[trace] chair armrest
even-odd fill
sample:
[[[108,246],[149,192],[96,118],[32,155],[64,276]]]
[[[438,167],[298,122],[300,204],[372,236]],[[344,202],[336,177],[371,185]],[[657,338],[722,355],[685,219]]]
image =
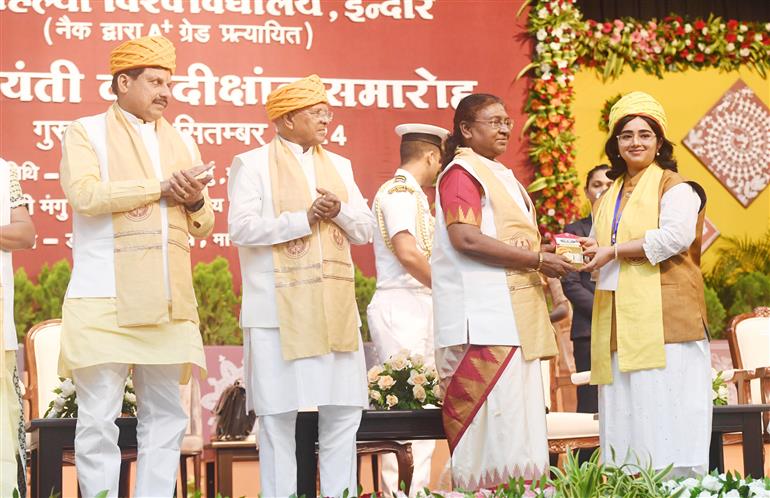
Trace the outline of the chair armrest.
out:
[[[585,371],[581,372],[572,373],[570,377],[572,384],[577,385],[587,385],[590,381],[591,371]]]
[[[722,372],[722,379],[726,382],[730,382],[736,385],[738,404],[746,404],[751,403],[750,382],[751,380],[759,378],[755,370],[751,369],[733,369],[731,370],[726,370]]]

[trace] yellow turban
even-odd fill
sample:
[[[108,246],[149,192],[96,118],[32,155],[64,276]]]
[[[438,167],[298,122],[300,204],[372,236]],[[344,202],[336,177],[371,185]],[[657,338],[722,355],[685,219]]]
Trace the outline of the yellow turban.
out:
[[[148,36],[126,41],[115,48],[110,54],[110,70],[112,75],[124,70],[142,67],[158,66],[168,70],[173,74],[176,65],[174,44],[163,36]]]
[[[626,116],[633,115],[639,115],[648,117],[656,121],[660,126],[665,137],[666,134],[667,120],[664,109],[660,103],[647,93],[636,91],[625,95],[613,105],[610,111],[608,127],[609,125],[610,134],[614,133],[614,128],[618,121]]]
[[[304,78],[283,86],[275,90],[268,95],[266,103],[266,107],[268,118],[272,121],[284,115],[289,112],[311,106],[320,103],[328,103],[325,88],[319,76],[314,74]]]

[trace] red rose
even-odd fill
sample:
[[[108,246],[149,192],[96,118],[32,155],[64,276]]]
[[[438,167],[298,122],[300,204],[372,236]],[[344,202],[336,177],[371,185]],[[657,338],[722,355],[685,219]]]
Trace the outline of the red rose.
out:
[[[727,22],[727,29],[730,31],[736,30],[739,25],[738,21],[734,19],[732,19]]]
[[[705,58],[705,55],[702,53],[697,53],[694,57],[694,61],[700,63],[704,62]]]
[[[607,22],[605,22],[604,24],[603,22],[602,32],[604,33],[608,33],[612,31],[613,26],[611,23]]]
[[[703,29],[706,25],[704,21],[700,19],[697,19],[694,24],[694,28],[699,31]]]
[[[675,34],[681,36],[685,34],[684,28],[681,25],[675,29]]]
[[[729,43],[735,43],[737,39],[737,35],[734,33],[729,33],[725,35],[725,40]]]

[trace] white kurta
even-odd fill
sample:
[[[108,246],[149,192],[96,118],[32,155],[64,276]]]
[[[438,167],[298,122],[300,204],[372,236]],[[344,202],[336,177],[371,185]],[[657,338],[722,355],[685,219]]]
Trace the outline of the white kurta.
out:
[[[247,406],[260,416],[325,405],[367,406],[366,376],[363,348],[347,353],[332,352],[321,356],[285,361],[281,356],[279,326],[276,306],[272,245],[306,236],[311,233],[305,212],[287,212],[276,216],[274,212],[268,163],[268,144],[235,157],[231,168],[228,189],[229,202],[228,224],[231,242],[239,248],[243,286],[241,324],[244,330],[244,379],[247,385]],[[371,241],[374,219],[354,180],[350,161],[336,154],[326,151],[347,188],[348,198],[334,222],[342,229],[353,244],[364,244]],[[285,141],[296,158],[305,174],[310,192],[315,193],[316,186],[312,150],[305,151],[293,142]]]
[[[666,368],[621,372],[618,367],[616,351],[612,353],[613,384],[599,386],[600,437],[603,457],[609,462],[614,449],[617,463],[640,461],[642,466],[651,464],[654,469],[661,469],[673,463],[673,475],[702,474],[707,471],[712,417],[712,400],[710,350],[708,340],[665,344]],[[688,249],[695,239],[700,199],[690,186],[683,183],[670,188],[662,197],[660,207],[659,228],[646,232],[643,247],[647,259],[654,265]],[[628,472],[637,472],[632,467]]]

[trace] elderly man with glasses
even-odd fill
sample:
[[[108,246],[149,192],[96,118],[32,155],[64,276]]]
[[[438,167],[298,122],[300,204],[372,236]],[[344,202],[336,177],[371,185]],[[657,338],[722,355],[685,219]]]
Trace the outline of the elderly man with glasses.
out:
[[[354,180],[350,161],[321,147],[332,117],[324,86],[319,77],[313,75],[280,88],[269,94],[266,104],[268,117],[276,126],[277,136],[267,145],[234,157],[228,188],[230,206],[228,222],[231,241],[238,247],[243,280],[242,326],[244,330],[244,359],[248,404],[260,418],[259,436],[261,488],[262,497],[287,497],[297,492],[295,445],[296,416],[299,408],[319,408],[319,449],[322,496],[341,496],[346,489],[352,495],[357,494],[355,437],[367,399],[366,374],[354,288],[354,271],[349,244],[367,244],[373,235],[374,219]]]

